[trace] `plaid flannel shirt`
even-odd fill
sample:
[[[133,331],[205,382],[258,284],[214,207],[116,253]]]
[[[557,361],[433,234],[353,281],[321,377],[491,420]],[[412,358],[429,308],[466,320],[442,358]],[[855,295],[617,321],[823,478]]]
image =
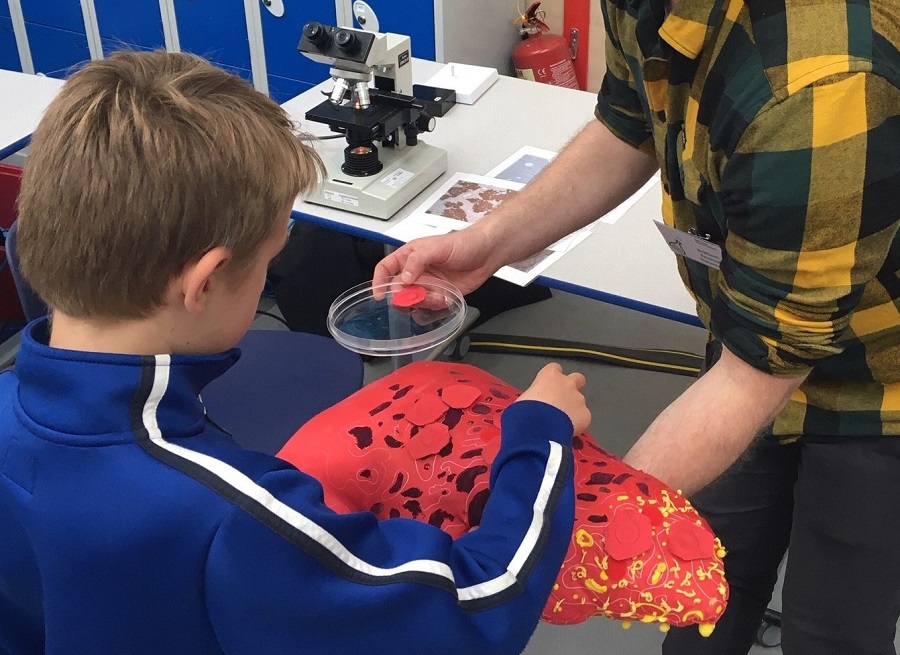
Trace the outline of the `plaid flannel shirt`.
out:
[[[707,236],[724,249],[720,271],[680,257],[679,272],[697,301],[698,313],[714,337],[747,363],[776,377],[811,373],[773,425],[774,435],[787,440],[801,436],[900,435],[900,58],[900,1],[891,0],[680,0],[668,15],[663,0],[602,0],[607,32],[607,72],[598,99],[596,116],[623,140],[659,159],[663,184],[663,218],[669,226]]]

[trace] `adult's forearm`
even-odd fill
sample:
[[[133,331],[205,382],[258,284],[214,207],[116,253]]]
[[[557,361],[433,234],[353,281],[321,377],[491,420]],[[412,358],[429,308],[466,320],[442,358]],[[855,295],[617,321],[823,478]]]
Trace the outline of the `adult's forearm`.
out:
[[[711,482],[735,462],[761,431],[774,420],[805,377],[777,378],[755,369],[724,348],[722,357],[712,368],[659,415],[623,459],[630,464],[689,494]]]
[[[493,244],[501,265],[517,261],[538,251],[566,235],[586,225],[615,207],[640,188],[658,168],[657,159],[626,144],[612,134],[602,123],[594,119],[583,128],[543,172],[518,194],[502,205],[477,226],[483,237]]]

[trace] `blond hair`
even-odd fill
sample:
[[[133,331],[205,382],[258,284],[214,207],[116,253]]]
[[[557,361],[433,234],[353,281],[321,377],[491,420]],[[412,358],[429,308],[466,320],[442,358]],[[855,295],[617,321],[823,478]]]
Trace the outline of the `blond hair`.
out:
[[[124,52],[90,63],[70,77],[36,129],[25,168],[19,200],[19,256],[22,274],[50,307],[80,318],[140,318],[162,305],[167,285],[186,265],[214,247],[224,246],[232,250],[231,268],[247,264],[276,227],[276,220],[297,195],[310,193],[325,172],[319,156],[300,140],[284,110],[244,81],[189,54]]]

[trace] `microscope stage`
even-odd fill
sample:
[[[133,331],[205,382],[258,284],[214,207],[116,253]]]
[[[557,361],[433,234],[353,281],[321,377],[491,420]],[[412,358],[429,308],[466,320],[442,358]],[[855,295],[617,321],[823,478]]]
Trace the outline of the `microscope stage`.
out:
[[[364,177],[349,176],[342,172],[341,167],[344,161],[343,153],[322,153],[327,167],[328,177],[318,190],[307,198],[309,202],[369,216],[383,220],[390,219],[395,213],[447,170],[447,154],[444,150],[419,141],[418,145],[405,147],[397,150],[379,147],[378,156],[384,167],[379,173]]]

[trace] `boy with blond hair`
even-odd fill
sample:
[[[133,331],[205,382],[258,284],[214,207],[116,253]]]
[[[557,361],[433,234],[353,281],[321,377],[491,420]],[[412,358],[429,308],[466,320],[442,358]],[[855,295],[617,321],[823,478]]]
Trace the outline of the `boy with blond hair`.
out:
[[[118,53],[73,74],[35,132],[19,199],[19,254],[23,275],[52,308],[52,323],[37,320],[25,329],[15,371],[0,375],[0,653],[387,653],[516,653],[525,648],[569,544],[574,505],[569,447],[573,433],[584,431],[590,418],[582,395],[583,377],[549,364],[503,416],[501,449],[491,473],[492,493],[479,528],[454,541],[437,527],[407,519],[376,520],[370,513],[337,514],[324,507],[319,483],[276,458],[241,449],[207,419],[199,393],[240,356],[234,347],[253,319],[268,263],[282,249],[292,200],[313,188],[324,170],[318,156],[297,137],[284,110],[240,80],[189,54]]]

